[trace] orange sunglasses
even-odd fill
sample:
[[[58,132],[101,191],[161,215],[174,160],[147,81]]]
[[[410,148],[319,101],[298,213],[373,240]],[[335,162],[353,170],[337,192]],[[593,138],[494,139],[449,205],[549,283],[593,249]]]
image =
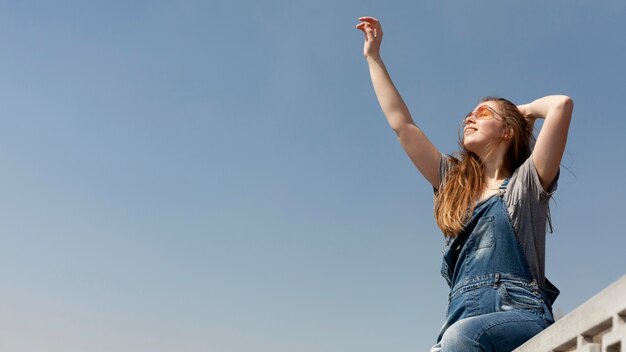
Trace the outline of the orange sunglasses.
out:
[[[467,114],[463,120],[463,125],[466,125],[466,122],[468,118],[473,117],[477,120],[488,120],[494,118],[496,114],[497,115],[503,118],[505,118],[495,110],[487,105],[480,105],[476,110],[471,112]]]

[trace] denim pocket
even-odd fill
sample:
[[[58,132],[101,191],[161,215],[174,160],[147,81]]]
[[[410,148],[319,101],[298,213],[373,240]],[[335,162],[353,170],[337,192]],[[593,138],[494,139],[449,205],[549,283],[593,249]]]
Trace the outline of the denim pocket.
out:
[[[498,311],[521,310],[531,310],[539,313],[543,311],[543,302],[540,295],[536,294],[522,287],[507,283],[502,283],[498,289],[500,301],[498,304]]]
[[[475,249],[481,249],[488,248],[492,247],[495,240],[495,220],[494,216],[484,216],[480,218],[472,232],[472,240]]]

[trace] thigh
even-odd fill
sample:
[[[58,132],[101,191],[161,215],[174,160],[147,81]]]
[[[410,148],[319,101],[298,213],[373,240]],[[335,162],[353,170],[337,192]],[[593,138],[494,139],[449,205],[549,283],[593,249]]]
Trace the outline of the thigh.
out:
[[[506,312],[496,312],[459,320],[448,328],[444,334],[441,343],[441,350],[446,352],[465,351],[481,351],[498,352],[511,351],[547,327],[545,321],[539,316],[531,312],[517,311],[508,311]]]

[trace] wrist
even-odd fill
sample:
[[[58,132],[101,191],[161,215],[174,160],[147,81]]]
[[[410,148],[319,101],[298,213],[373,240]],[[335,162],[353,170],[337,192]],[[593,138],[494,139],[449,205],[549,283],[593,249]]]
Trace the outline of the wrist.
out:
[[[378,54],[376,55],[368,55],[366,58],[368,64],[374,64],[374,63],[378,64],[382,63],[382,59],[380,55]]]
[[[525,104],[517,106],[519,110],[524,117],[524,118],[530,122],[534,122],[536,119],[541,117],[541,115],[536,112],[532,105],[532,103],[527,103],[529,104]]]

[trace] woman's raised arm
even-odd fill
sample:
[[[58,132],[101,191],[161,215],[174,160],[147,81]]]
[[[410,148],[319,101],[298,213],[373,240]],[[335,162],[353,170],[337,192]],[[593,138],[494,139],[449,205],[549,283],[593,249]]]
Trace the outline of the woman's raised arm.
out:
[[[368,63],[372,83],[381,108],[390,126],[396,134],[403,148],[416,167],[421,173],[435,188],[439,188],[439,167],[440,153],[421,130],[415,124],[406,105],[395,87],[385,66],[380,56],[380,48],[383,34],[381,24],[375,17],[359,17],[360,23],[355,27],[365,33],[364,56]]]
[[[518,106],[519,110],[527,119],[532,126],[535,120],[539,118],[545,119],[535,145],[532,156],[538,175],[545,191],[549,188],[557,174],[565,147],[573,109],[573,102],[570,97],[562,95],[552,95],[540,98],[528,104]]]

